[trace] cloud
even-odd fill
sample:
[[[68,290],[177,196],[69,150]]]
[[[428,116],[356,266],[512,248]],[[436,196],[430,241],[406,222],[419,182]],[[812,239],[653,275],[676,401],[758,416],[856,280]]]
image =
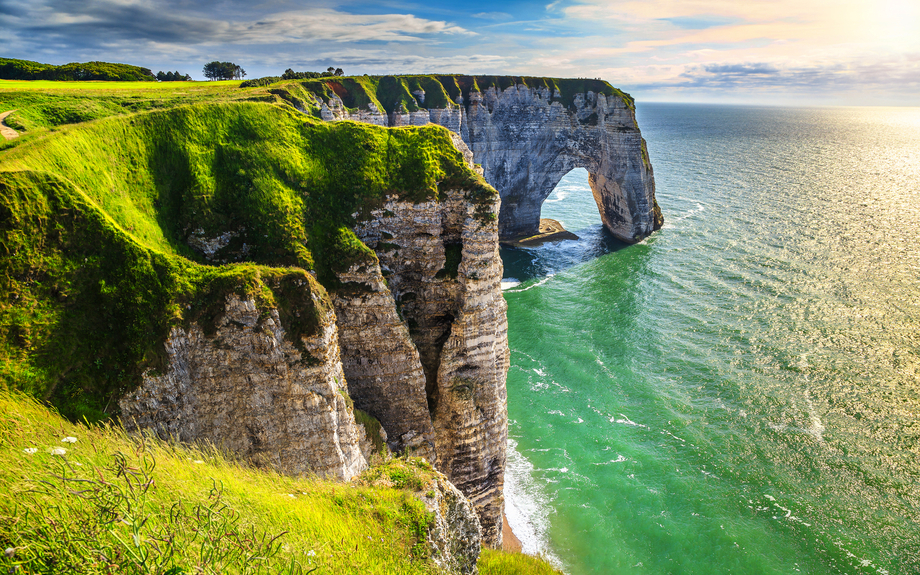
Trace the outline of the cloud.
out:
[[[460,54],[438,55],[422,54],[411,52],[401,53],[390,50],[368,50],[352,49],[343,51],[329,51],[316,54],[314,58],[302,60],[302,65],[316,67],[325,62],[333,61],[344,67],[353,66],[360,66],[376,73],[396,73],[411,70],[417,73],[436,72],[442,73],[446,72],[457,73],[472,71],[476,73],[486,73],[506,70],[510,64],[505,56],[485,54]]]
[[[768,74],[776,74],[780,71],[775,67],[768,64],[710,64],[702,67],[707,73],[731,76],[763,75]]]
[[[797,93],[822,93],[878,90],[907,93],[920,89],[920,55],[908,58],[900,57],[858,62],[854,61],[794,66],[785,66],[763,63],[691,65],[676,73],[659,74],[653,81],[635,83],[640,90],[676,89],[695,89],[756,92],[761,91],[781,91]]]
[[[715,27],[741,23],[741,19],[709,15],[698,15],[690,17],[679,17],[659,18],[660,21],[667,22],[680,29],[699,30]]]
[[[493,20],[505,20],[510,19],[513,17],[511,14],[504,12],[482,12],[470,15],[475,18]]]
[[[102,45],[106,42],[124,40],[184,44],[224,43],[245,44],[277,44],[324,41],[341,43],[354,42],[420,42],[434,36],[450,35],[471,36],[476,33],[445,21],[425,19],[409,14],[353,14],[330,8],[314,7],[268,14],[260,18],[241,16],[232,17],[237,10],[231,9],[229,15],[216,18],[198,14],[180,0],[159,0],[151,2],[141,2],[134,0],[48,0],[17,4],[8,0],[0,0],[0,25],[13,26],[23,37],[49,38],[72,43],[77,46]],[[6,22],[13,17],[17,22]]]

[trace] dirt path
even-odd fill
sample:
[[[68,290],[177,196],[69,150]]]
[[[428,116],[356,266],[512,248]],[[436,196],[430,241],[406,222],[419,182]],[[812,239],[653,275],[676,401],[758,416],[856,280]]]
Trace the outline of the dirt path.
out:
[[[6,112],[0,113],[0,134],[7,140],[11,140],[15,138],[19,137],[19,133],[5,124],[6,117],[16,110],[12,110]]]

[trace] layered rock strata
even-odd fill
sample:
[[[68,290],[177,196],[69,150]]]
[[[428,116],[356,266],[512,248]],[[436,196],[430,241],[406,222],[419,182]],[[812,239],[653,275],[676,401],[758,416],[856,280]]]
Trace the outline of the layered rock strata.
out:
[[[380,265],[364,267],[362,275],[352,273],[339,279],[367,286],[366,292],[340,290],[335,297],[341,342],[354,342],[355,350],[343,354],[344,370],[356,405],[378,418],[390,435],[405,439],[390,442],[395,449],[408,449],[430,458],[473,503],[479,515],[485,541],[498,545],[501,541],[502,494],[507,436],[507,411],[505,383],[509,360],[505,306],[500,289],[502,269],[498,251],[495,211],[487,212],[464,197],[463,191],[451,191],[439,202],[414,203],[389,200],[354,231],[378,256]],[[357,310],[372,310],[363,322],[354,320]],[[374,300],[393,306],[367,306]],[[393,322],[395,315],[405,319],[405,324]],[[426,411],[419,413],[420,398]],[[416,356],[403,350],[417,350]]]
[[[337,274],[338,285],[331,292],[332,310],[325,314],[316,334],[301,339],[307,357],[287,339],[276,309],[258,310],[254,301],[230,296],[211,336],[198,325],[174,329],[167,341],[168,367],[164,375],[144,374],[143,384],[120,401],[127,428],[149,428],[184,441],[208,440],[252,460],[291,474],[314,473],[348,480],[366,466],[367,444],[362,455],[363,427],[357,426],[348,400],[381,422],[390,450],[422,456],[437,466],[471,501],[480,519],[484,541],[500,546],[507,425],[505,380],[509,363],[505,303],[500,290],[502,268],[498,250],[497,201],[476,202],[464,190],[444,190],[440,199],[416,203],[390,198],[355,227],[355,233],[378,257],[356,263]],[[197,237],[204,246],[218,241]]]
[[[322,119],[362,121],[387,126],[421,125],[428,122],[440,125],[459,135],[472,151],[475,163],[481,165],[485,179],[499,191],[502,202],[499,233],[503,241],[538,234],[541,206],[564,175],[576,167],[585,168],[589,174],[589,181],[603,224],[617,238],[627,242],[637,242],[662,226],[663,218],[655,199],[654,175],[645,144],[636,121],[634,104],[620,93],[606,94],[589,90],[574,94],[570,101],[558,89],[514,83],[503,90],[493,87],[461,93],[445,106],[425,109],[425,91],[412,92],[418,111],[407,112],[403,103],[390,114],[383,113],[372,103],[365,109],[348,110],[335,93],[325,101],[317,95]],[[442,81],[475,82],[475,78],[438,78]]]
[[[588,171],[590,184],[603,224],[615,237],[628,242],[639,241],[662,225],[660,210],[656,210],[654,178],[643,139],[637,125],[634,110],[619,96],[593,93],[576,94],[571,108],[564,106],[548,88],[540,89],[517,85],[500,92],[492,87],[482,93],[472,92],[464,116],[469,135],[466,139],[477,163],[481,164],[485,177],[501,194],[500,234],[503,239],[532,235],[538,232],[542,204],[563,177],[574,168],[581,167]]]
[[[315,334],[302,339],[303,348],[311,357],[306,360],[287,338],[276,309],[261,315],[255,301],[230,295],[210,337],[194,322],[188,330],[174,327],[167,341],[168,367],[164,375],[145,374],[141,385],[121,399],[122,420],[127,429],[153,429],[161,436],[186,442],[207,441],[261,464],[292,475],[311,474],[347,480],[368,466],[359,446],[359,429],[346,399],[347,390],[339,354],[338,333],[333,310],[325,313]]]

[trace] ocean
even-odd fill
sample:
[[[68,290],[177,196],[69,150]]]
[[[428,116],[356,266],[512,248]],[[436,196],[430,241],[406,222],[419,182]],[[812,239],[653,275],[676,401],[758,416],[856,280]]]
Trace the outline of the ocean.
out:
[[[527,552],[544,554],[570,574],[920,574],[920,108],[792,108],[639,104],[638,117],[655,172],[658,201],[667,220],[664,228],[636,246],[618,243],[603,230],[583,169],[568,174],[543,206],[543,216],[559,220],[581,239],[503,251],[511,353],[508,392],[510,450],[506,478],[507,517]]]

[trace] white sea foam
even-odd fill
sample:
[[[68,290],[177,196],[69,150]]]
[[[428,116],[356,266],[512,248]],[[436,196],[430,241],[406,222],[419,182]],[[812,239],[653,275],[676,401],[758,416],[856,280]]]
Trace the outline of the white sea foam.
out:
[[[599,466],[606,465],[623,462],[627,461],[627,458],[620,454],[618,454],[617,458],[604,462],[598,462],[592,463],[592,465]]]
[[[663,228],[665,229],[672,229],[678,226],[675,225],[701,212],[705,211],[704,205],[698,202],[695,207],[689,210],[685,213],[664,223]]]
[[[552,506],[552,500],[543,483],[535,481],[533,476],[534,466],[517,451],[517,443],[509,437],[504,487],[505,507],[505,515],[512,530],[522,544],[523,553],[537,555],[541,554],[558,567],[562,566],[561,562],[549,547],[548,536],[551,515],[555,512]]]
[[[553,278],[555,274],[548,274],[546,277],[535,283],[524,288],[518,289],[508,288],[505,290],[513,293],[527,291],[534,288],[541,286]]]
[[[618,419],[611,417],[610,420],[613,423],[623,424],[631,426],[639,427],[648,429],[648,426],[643,424],[637,423],[631,420],[624,414],[620,413],[620,418]]]
[[[548,198],[543,203],[554,203],[565,200],[570,194],[570,190],[562,190],[557,188],[557,190]]]
[[[503,278],[500,285],[502,290],[507,290],[518,286],[522,283],[515,278]]]

